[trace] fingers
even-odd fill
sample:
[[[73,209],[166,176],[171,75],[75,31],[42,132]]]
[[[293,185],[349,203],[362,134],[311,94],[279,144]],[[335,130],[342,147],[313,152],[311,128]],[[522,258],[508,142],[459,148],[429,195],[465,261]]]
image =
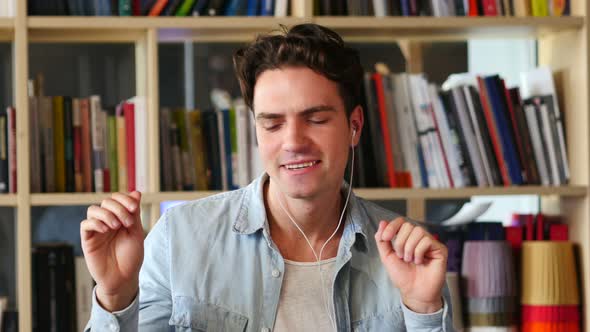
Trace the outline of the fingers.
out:
[[[100,207],[94,205],[89,207],[87,213],[87,219],[97,219],[102,221],[111,228],[116,230],[122,226],[129,228],[131,226],[136,222],[136,216],[139,216],[141,195],[139,192],[135,191],[128,195],[121,193],[112,193],[111,198],[107,198],[102,201]]]
[[[97,219],[101,221],[114,230],[119,229],[122,225],[121,221],[117,217],[114,213],[107,209],[94,205],[93,205],[88,208],[87,215],[87,219]]]
[[[82,221],[80,225],[81,234],[82,240],[86,240],[87,239],[91,236],[92,232],[105,233],[109,231],[109,227],[102,222],[102,221],[92,218],[91,219],[87,219]]]
[[[407,262],[413,262],[416,264],[423,264],[430,250],[441,247],[435,239],[423,228],[406,221],[402,218],[398,218],[388,223],[384,221],[380,222],[378,231],[375,235],[379,252],[382,260],[393,254]]]

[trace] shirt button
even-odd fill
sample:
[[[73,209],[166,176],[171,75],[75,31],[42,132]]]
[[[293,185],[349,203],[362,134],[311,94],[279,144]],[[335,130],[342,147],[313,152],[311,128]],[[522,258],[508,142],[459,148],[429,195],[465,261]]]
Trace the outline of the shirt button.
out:
[[[277,269],[273,269],[272,274],[272,275],[274,278],[278,278],[280,275],[280,271]]]
[[[268,328],[263,328],[262,327],[261,332],[270,332],[270,329]]]

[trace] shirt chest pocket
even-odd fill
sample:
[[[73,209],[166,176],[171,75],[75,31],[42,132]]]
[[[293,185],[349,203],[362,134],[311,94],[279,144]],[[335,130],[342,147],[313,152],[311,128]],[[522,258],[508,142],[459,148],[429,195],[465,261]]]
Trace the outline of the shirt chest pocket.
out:
[[[371,317],[366,318],[358,320],[352,322],[351,326],[353,332],[385,331],[397,331],[401,332],[406,330],[405,324],[403,318],[399,313],[395,312],[389,312],[385,314],[378,314]]]
[[[173,312],[169,324],[175,327],[175,331],[192,331],[215,332],[221,331],[236,332],[245,332],[248,321],[247,317],[224,308],[211,304],[201,302],[197,302],[194,298],[185,296],[175,296],[173,304]]]

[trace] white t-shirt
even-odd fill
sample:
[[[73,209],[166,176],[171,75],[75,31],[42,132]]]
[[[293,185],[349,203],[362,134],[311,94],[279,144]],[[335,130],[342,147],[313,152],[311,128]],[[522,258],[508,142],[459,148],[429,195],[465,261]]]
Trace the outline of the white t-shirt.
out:
[[[332,287],[336,257],[320,261],[322,278],[320,275],[320,269],[317,262],[298,262],[285,260],[285,271],[282,285],[274,331],[280,332],[285,331],[335,331],[327,312],[334,318]]]

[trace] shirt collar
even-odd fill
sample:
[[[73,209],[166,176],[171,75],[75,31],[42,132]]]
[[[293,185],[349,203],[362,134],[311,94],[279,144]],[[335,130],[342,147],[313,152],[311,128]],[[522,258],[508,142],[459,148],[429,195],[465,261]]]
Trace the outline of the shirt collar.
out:
[[[233,231],[240,234],[248,235],[264,229],[268,230],[268,223],[264,201],[264,185],[269,179],[268,173],[264,173],[256,179],[244,189],[246,191],[241,204],[237,220],[233,224]],[[368,246],[367,239],[369,217],[362,206],[361,201],[353,192],[351,193],[345,218],[345,226],[342,239],[350,246],[354,243],[359,243],[354,240],[358,237],[362,239],[364,247]],[[349,184],[343,180],[341,190],[344,197],[348,192]]]

